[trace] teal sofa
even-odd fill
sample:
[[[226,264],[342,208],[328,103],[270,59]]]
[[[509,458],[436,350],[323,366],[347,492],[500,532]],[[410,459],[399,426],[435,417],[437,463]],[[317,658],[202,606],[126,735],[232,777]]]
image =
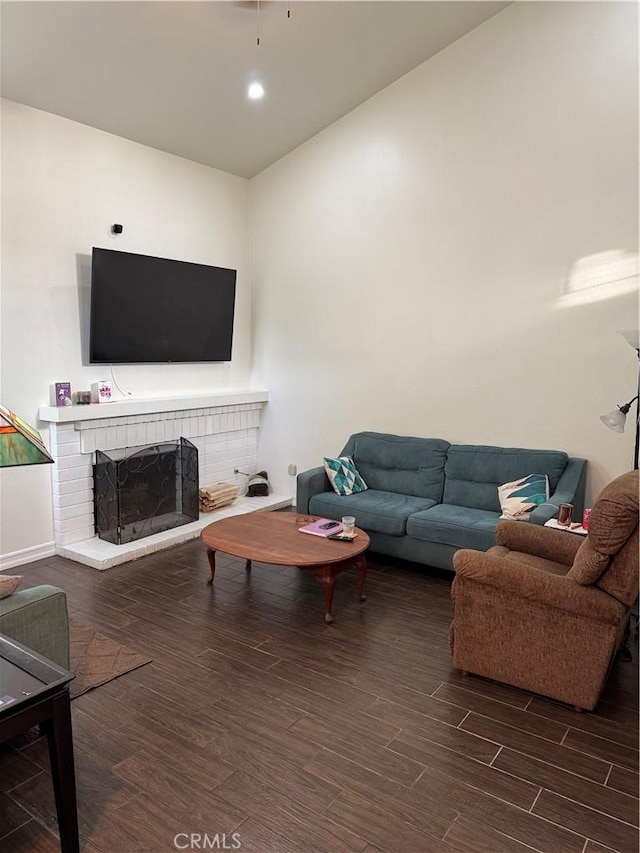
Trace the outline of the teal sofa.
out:
[[[533,473],[547,474],[550,486],[550,499],[533,510],[528,523],[541,524],[556,516],[559,503],[568,502],[574,505],[574,519],[582,519],[587,460],[570,457],[562,451],[496,447],[479,445],[455,445],[441,439],[398,436],[373,432],[358,432],[351,437],[338,456],[351,456],[369,489],[346,497],[338,495],[333,489],[322,466],[301,473],[297,479],[296,511],[339,520],[344,515],[355,515],[357,526],[368,532],[373,552],[453,571],[452,557],[460,547],[484,551],[495,545],[495,529],[501,514],[497,487]]]

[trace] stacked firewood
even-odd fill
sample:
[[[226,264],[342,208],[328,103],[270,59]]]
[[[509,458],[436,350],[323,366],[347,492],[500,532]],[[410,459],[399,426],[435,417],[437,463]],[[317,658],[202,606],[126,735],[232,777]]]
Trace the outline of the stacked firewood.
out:
[[[200,512],[209,512],[230,504],[234,501],[238,494],[239,489],[238,486],[225,482],[221,482],[202,487],[199,490]]]

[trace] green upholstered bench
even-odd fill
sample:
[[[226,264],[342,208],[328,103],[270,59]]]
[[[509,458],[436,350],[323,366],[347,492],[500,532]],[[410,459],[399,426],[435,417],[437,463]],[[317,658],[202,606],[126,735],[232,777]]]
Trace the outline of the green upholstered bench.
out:
[[[69,624],[65,591],[50,585],[41,585],[27,589],[21,589],[0,600],[0,632],[66,669],[69,669]]]

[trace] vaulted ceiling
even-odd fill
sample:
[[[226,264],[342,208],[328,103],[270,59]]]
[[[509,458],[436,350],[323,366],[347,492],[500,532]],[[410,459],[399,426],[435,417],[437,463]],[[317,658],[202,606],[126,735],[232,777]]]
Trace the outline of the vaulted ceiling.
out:
[[[336,1],[186,2],[100,2],[26,2],[1,2],[1,86],[2,96],[240,176],[251,177],[504,8],[505,2]],[[266,95],[260,100],[247,99],[248,84],[261,81]]]

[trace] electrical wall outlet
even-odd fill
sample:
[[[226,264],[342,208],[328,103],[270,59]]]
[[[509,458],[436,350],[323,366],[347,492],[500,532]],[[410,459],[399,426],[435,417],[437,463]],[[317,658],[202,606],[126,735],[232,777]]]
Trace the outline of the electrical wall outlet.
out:
[[[294,463],[290,463],[288,466],[288,474],[291,476],[296,476],[297,474],[297,465]]]

